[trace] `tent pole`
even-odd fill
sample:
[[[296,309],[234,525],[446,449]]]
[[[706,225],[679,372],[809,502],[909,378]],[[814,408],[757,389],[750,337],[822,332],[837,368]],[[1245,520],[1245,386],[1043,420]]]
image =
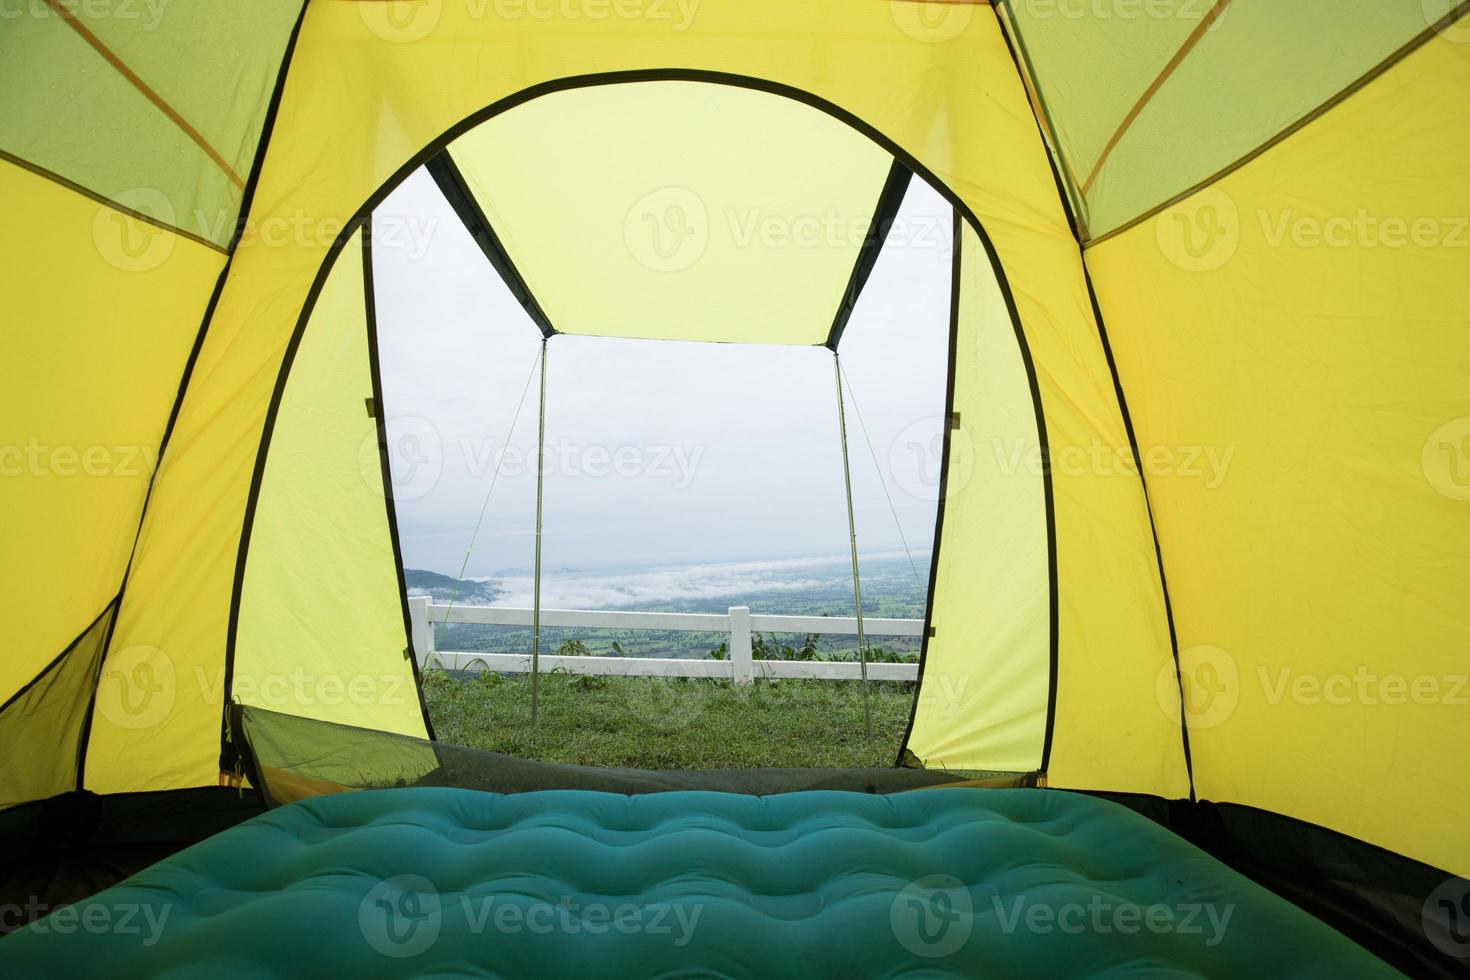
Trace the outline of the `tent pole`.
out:
[[[536,506],[535,550],[533,596],[533,632],[531,721],[534,729],[537,724],[539,687],[540,607],[544,458],[544,447],[546,400],[547,338],[543,337],[542,343],[540,373],[540,398],[537,453]]]
[[[861,670],[865,731],[868,738],[872,737],[872,726],[866,650],[855,526],[842,389],[842,382],[839,356],[834,348],[834,372],[837,389],[837,403],[850,541],[853,581],[857,619],[858,649]]]

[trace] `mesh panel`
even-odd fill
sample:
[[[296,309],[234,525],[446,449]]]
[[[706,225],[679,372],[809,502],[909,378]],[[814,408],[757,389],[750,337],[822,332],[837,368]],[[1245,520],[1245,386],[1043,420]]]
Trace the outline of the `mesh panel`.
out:
[[[6,16],[0,36],[0,148],[109,200],[224,247],[229,242],[289,33],[301,7],[300,0],[257,0],[248,4],[201,0],[185,4],[81,4],[56,2],[28,4],[23,14]]]
[[[577,789],[630,794],[688,790],[735,792],[759,795],[814,789],[888,793],[958,782],[1001,787],[1031,784],[1031,775],[906,769],[748,769],[663,771],[572,766],[528,761],[496,753],[292,716],[253,707],[235,706],[231,727],[241,735],[249,774],[271,806],[333,792],[411,786],[445,786],[509,793],[554,789]]]
[[[1457,0],[1156,0],[1110,17],[1086,16],[1089,5],[1012,0],[1005,7],[1035,70],[1036,80],[1073,179],[1082,188],[1089,235],[1094,238],[1110,232],[1248,156],[1349,87],[1458,6]]]
[[[99,618],[56,659],[0,709],[0,808],[49,797],[74,788],[76,779],[77,751],[89,706],[98,664],[116,607],[111,603]]]

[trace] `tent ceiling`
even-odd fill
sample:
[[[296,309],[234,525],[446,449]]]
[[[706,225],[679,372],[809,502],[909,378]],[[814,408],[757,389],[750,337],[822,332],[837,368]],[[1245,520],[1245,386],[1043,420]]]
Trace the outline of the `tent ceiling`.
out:
[[[1054,5],[1008,4],[1004,7],[1022,44],[1075,195],[1079,196],[1089,238],[1100,238],[1229,169],[1363,80],[1464,5],[1463,0],[1160,0],[1131,16],[1081,18]]]
[[[551,93],[489,120],[450,144],[448,155],[550,326],[561,333],[675,340],[810,345],[826,343],[856,267],[891,169],[892,155],[855,130],[813,107],[772,94],[714,83],[654,80]]]

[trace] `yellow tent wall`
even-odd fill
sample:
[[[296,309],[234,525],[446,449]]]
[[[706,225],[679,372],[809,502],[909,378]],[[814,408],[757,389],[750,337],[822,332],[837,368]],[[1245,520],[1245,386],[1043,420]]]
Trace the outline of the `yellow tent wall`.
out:
[[[0,386],[0,512],[5,513],[6,562],[0,563],[0,609],[11,624],[0,666],[0,701],[31,679],[92,621],[117,592],[130,555],[154,463],[205,306],[226,257],[222,253],[78,193],[16,164],[0,159],[0,191],[11,210],[0,237],[0,259],[6,269],[27,271],[8,280],[6,327],[0,334],[0,361],[7,365],[6,382]]]
[[[1470,839],[1461,826],[1470,804],[1470,757],[1458,749],[1470,704],[1470,403],[1470,184],[1463,175],[1470,150],[1470,43],[1440,35],[1263,155],[1148,221],[1086,252],[1141,446],[1159,462],[1146,473],[1179,630],[1198,795],[1297,816],[1462,874],[1470,872]]]
[[[244,518],[264,422],[285,354],[337,236],[387,184],[421,162],[420,154],[478,112],[579,76],[676,68],[789,87],[870,130],[935,177],[984,228],[1005,276],[1019,334],[1032,357],[1050,450],[1085,454],[1095,446],[1126,455],[1127,439],[1091,309],[1079,254],[1018,74],[992,10],[980,4],[939,12],[906,4],[705,2],[691,21],[612,17],[594,27],[452,4],[327,2],[308,6],[251,214],[257,227],[302,227],[299,233],[243,240],[213,317],[144,526],[112,648],[144,646],[168,651],[179,676],[211,684],[223,671]],[[1163,712],[1141,713],[1119,729],[1115,705],[1151,696],[1156,678],[1172,661],[1145,501],[1136,480],[1069,469],[1053,478],[1054,642],[1059,669],[1050,756],[1035,759],[1056,781],[1178,796],[1187,793],[1180,727]],[[191,691],[155,727],[128,730],[98,717],[90,743],[89,781],[99,792],[209,784],[216,779],[220,704]],[[951,591],[934,600],[935,663],[954,662],[937,648],[967,642],[955,619],[968,599]],[[984,742],[945,757],[945,765],[986,768],[999,759]],[[188,593],[188,604],[165,600]]]
[[[1154,179],[1124,188],[1129,161],[1174,131],[1144,116],[1116,151],[1045,110],[1046,78],[1029,93],[993,10],[983,3],[703,1],[578,22],[488,3],[316,0],[308,4],[253,196],[230,189],[195,150],[202,178],[180,186],[249,207],[252,230],[236,245],[144,220],[93,187],[95,168],[58,176],[5,155],[0,180],[13,212],[2,241],[17,321],[56,328],[5,330],[5,362],[34,368],[0,394],[6,444],[168,446],[157,472],[100,482],[49,471],[0,482],[0,509],[21,517],[0,581],[14,631],[0,668],[0,697],[10,698],[77,639],[109,628],[85,759],[86,788],[110,793],[215,784],[230,651],[271,671],[282,613],[310,603],[251,579],[290,562],[289,532],[269,529],[280,492],[269,449],[346,406],[364,381],[353,371],[341,399],[293,416],[290,362],[333,336],[312,331],[318,313],[333,314],[356,359],[369,306],[334,306],[333,276],[352,275],[353,237],[374,203],[430,153],[482,120],[565,86],[676,76],[760,88],[843,118],[946,190],[962,214],[953,402],[962,419],[945,464],[957,473],[962,451],[993,454],[997,419],[1052,460],[1047,475],[1013,497],[982,493],[991,470],[946,498],[924,681],[908,748],[918,762],[961,769],[1040,769],[1051,785],[1227,801],[1299,817],[1463,875],[1470,867],[1460,816],[1470,802],[1470,769],[1461,752],[1470,553],[1466,319],[1470,56],[1461,4],[1425,3],[1439,30],[1322,111],[1293,105],[1290,128],[1226,134],[1256,144],[1247,158],[1140,221],[1136,211],[1179,189]],[[1034,629],[1019,648],[971,640],[982,615],[969,588],[1025,582],[1013,611]],[[1011,579],[984,546],[998,499],[1011,504],[1027,559]],[[988,414],[981,390],[1023,389],[1034,413]],[[341,604],[321,627],[346,645],[369,628]],[[168,695],[142,714],[130,709],[130,683],[145,677]],[[1083,144],[1100,177],[1085,193],[1067,156]],[[1241,146],[1210,146],[1190,167],[1207,176]],[[351,720],[407,732],[418,720],[370,711]],[[236,167],[253,143],[249,118],[229,128]],[[1060,191],[1040,132],[1060,124]],[[1015,339],[1000,362],[976,357],[1009,326]],[[109,258],[98,225],[124,229],[123,252]],[[66,789],[68,769],[28,784],[43,792]],[[1132,471],[1125,396],[1145,473]],[[968,687],[975,676],[1017,678],[1001,690]],[[372,657],[404,669],[399,651],[385,644]],[[1067,216],[1063,194],[1083,204],[1080,229]],[[1260,3],[1230,31],[1265,23]],[[1180,37],[1144,40],[1166,56]],[[1172,638],[1183,660],[1183,718]],[[1204,46],[1204,67],[1233,64]],[[351,417],[358,442],[373,419]]]

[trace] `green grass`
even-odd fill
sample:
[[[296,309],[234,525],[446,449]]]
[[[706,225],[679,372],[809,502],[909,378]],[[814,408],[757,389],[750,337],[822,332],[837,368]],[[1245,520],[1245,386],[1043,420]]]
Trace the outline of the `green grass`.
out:
[[[569,764],[656,769],[775,767],[888,767],[894,762],[912,704],[912,683],[872,682],[873,736],[864,736],[862,691],[860,683],[804,680],[758,681],[742,688],[719,680],[577,676],[555,673],[541,675],[537,728],[530,727],[530,678],[484,673],[463,681],[432,668],[424,674],[424,691],[437,737],[443,741],[537,760]]]

